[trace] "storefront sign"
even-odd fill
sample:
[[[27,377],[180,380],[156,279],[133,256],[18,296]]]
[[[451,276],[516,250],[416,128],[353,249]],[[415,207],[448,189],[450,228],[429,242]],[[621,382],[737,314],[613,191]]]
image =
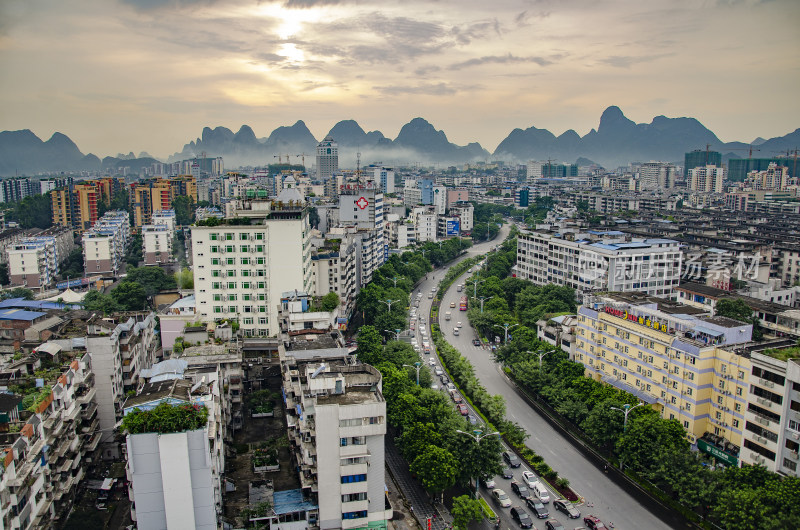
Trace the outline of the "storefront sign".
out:
[[[721,462],[733,466],[738,466],[738,459],[735,457],[726,453],[702,439],[697,440],[699,450],[711,455]]]
[[[652,329],[666,333],[668,329],[667,325],[645,317],[631,314],[626,311],[614,309],[614,308],[606,306],[603,310],[608,314],[626,320],[631,321]]]

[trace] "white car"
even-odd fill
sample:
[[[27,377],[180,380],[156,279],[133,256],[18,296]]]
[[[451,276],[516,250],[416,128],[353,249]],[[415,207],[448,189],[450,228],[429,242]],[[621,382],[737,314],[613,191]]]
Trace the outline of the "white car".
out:
[[[531,488],[533,484],[534,483],[538,481],[538,479],[534,473],[530,471],[523,471],[522,474],[522,479],[529,488]]]
[[[460,322],[457,322],[456,327],[457,328],[461,328],[462,326],[462,322],[458,321]]]
[[[435,374],[436,376],[440,376],[444,374],[444,373],[442,369],[437,367],[435,370]]]
[[[497,488],[492,490],[492,496],[496,503],[498,503],[501,507],[506,508],[511,507],[512,503],[510,497],[501,489]]]
[[[496,488],[496,484],[494,478],[490,478],[484,482],[485,487],[489,490],[492,490]]]
[[[428,363],[429,361],[429,365],[433,367],[434,366],[436,365],[434,358],[430,357]]]

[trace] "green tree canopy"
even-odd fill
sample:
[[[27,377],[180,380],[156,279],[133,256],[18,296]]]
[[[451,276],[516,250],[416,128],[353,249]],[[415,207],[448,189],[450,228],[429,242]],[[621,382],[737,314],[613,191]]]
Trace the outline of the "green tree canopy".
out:
[[[126,280],[137,283],[144,289],[146,297],[153,297],[161,291],[177,288],[176,279],[169,275],[160,267],[133,267],[128,269]]]
[[[119,308],[124,311],[138,311],[147,308],[147,296],[144,288],[140,283],[128,280],[124,280],[111,290],[110,295]]]
[[[466,530],[469,523],[475,521],[479,521],[483,519],[483,513],[480,502],[476,499],[472,499],[467,495],[462,495],[453,499],[453,505],[451,511],[453,518],[453,525],[455,529],[462,530]]]
[[[328,312],[333,311],[338,308],[340,303],[340,299],[337,293],[333,292],[330,292],[321,298],[321,306],[322,310]]]
[[[424,452],[418,455],[412,463],[409,470],[416,475],[420,480],[423,486],[428,492],[436,494],[440,493],[454,485],[458,472],[457,467],[458,463],[455,457],[447,450],[433,445],[429,445]]]

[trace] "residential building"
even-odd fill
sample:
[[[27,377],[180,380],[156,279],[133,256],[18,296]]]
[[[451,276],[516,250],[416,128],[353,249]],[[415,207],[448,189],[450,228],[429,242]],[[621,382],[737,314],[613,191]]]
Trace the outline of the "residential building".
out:
[[[675,182],[677,169],[673,164],[662,162],[648,162],[640,165],[638,169],[639,181],[639,189],[642,191],[665,189],[669,189],[675,187]]]
[[[171,209],[165,210],[157,211],[153,212],[151,219],[152,224],[157,225],[166,225],[171,232],[175,230],[177,224],[175,211]]]
[[[381,191],[385,194],[395,193],[395,173],[392,167],[378,166],[371,166],[367,169],[373,171],[373,178],[376,184],[380,187]]]
[[[108,211],[92,228],[84,233],[82,237],[82,242],[84,261],[84,269],[86,274],[101,274],[116,276],[123,264],[126,250],[130,240],[130,228],[128,211]]]
[[[744,182],[744,186],[753,190],[785,190],[788,184],[789,174],[788,167],[783,166],[779,166],[775,163],[771,162],[766,170],[758,171],[753,171],[748,174]]]
[[[333,291],[339,296],[342,316],[349,317],[354,309],[356,298],[361,286],[360,281],[362,274],[359,265],[361,263],[360,240],[350,234],[345,234],[339,239],[329,240],[330,244],[316,249],[311,259],[316,296],[323,296]]]
[[[705,311],[641,293],[612,293],[588,297],[578,311],[577,341],[575,352],[576,360],[584,365],[587,376],[629,392],[658,412],[662,418],[678,420],[686,431],[688,441],[701,449],[711,451],[707,443],[697,442],[702,438],[716,437],[718,456],[730,465],[737,465],[745,424],[751,363],[749,356],[737,349],[751,340],[752,325],[724,317],[708,315]]]
[[[417,185],[420,190],[421,200],[422,205],[430,205],[434,204],[434,194],[433,190],[434,184],[434,180],[429,178],[425,178],[417,180]]]
[[[576,340],[576,330],[579,319],[576,315],[561,315],[550,318],[537,321],[537,338],[555,347],[560,349],[569,355],[570,360],[576,360],[575,354]]]
[[[787,167],[789,177],[794,178],[799,176],[795,173],[797,170],[797,164],[793,157],[773,157],[771,158],[750,158],[740,159],[732,158],[728,160],[728,178],[735,181],[741,181],[745,179],[748,174],[754,171],[763,171],[768,170],[770,165],[774,164]]]
[[[415,230],[417,242],[423,242],[430,241],[437,242],[438,218],[437,214],[430,209],[420,207],[414,209],[411,215],[415,221]]]
[[[170,210],[172,202],[179,196],[187,196],[193,203],[197,203],[197,182],[195,177],[191,175],[180,175],[169,179],[157,178],[139,181],[131,185],[129,192],[129,200],[133,213],[133,223],[136,228],[146,224],[152,224],[152,217],[154,212]]]
[[[626,238],[622,232],[559,233],[550,231],[521,232],[518,239],[517,263],[515,270],[517,277],[529,280],[538,285],[556,284],[569,286],[580,291],[641,291],[655,295],[670,296],[680,280],[682,257],[679,241],[667,239],[648,239]]]
[[[39,183],[26,177],[18,177],[16,178],[8,178],[0,179],[0,202],[10,203],[19,201],[31,195],[38,195],[40,191]]]
[[[91,357],[92,367],[96,376],[95,387],[97,394],[99,424],[102,432],[103,458],[114,458],[119,456],[119,448],[114,439],[113,430],[118,420],[122,418],[123,404],[127,392],[138,389],[141,369],[150,368],[156,361],[155,353],[159,344],[156,340],[155,325],[155,314],[149,312],[122,313],[114,318],[92,317],[87,323],[87,334],[85,338],[86,351]]]
[[[282,354],[281,363],[290,443],[296,457],[303,492],[319,506],[319,528],[324,529],[382,526],[392,516],[384,501],[385,476],[384,437],[386,433],[386,404],[381,391],[381,375],[374,367],[360,363],[343,348],[303,349],[293,343],[292,349]]]
[[[355,227],[360,234],[362,283],[362,287],[371,281],[372,273],[385,262],[388,248],[384,238],[384,197],[380,190],[374,189],[353,188],[342,190],[339,196],[339,227],[347,231],[346,227]]]
[[[725,168],[712,165],[707,165],[694,168],[689,171],[689,187],[692,191],[696,191],[704,193],[722,193],[723,189],[723,182],[725,178]]]
[[[241,331],[246,336],[276,336],[279,330],[277,311],[280,294],[290,286],[309,292],[314,291],[311,261],[310,229],[307,209],[301,205],[289,206],[273,206],[270,200],[240,199],[232,203],[230,220],[236,218],[235,224],[226,222],[215,227],[196,225],[192,227],[192,243],[194,282],[198,318],[205,322],[226,319],[238,319]]]
[[[326,180],[339,171],[338,158],[338,145],[331,136],[327,136],[317,145],[316,152],[316,180],[321,181]]]
[[[684,177],[688,176],[690,171],[695,168],[711,165],[718,167],[722,167],[722,157],[720,153],[716,151],[702,150],[695,150],[685,154],[684,163]],[[743,179],[745,175],[743,173],[742,178]]]
[[[469,190],[466,188],[447,188],[447,207],[448,209],[459,203],[467,203],[469,200]]]
[[[461,232],[471,233],[474,225],[474,206],[469,203],[455,203],[449,207],[449,213],[450,215],[459,219]]]
[[[418,187],[416,179],[406,179],[404,182],[403,195],[404,205],[407,207],[414,207],[422,204],[422,190]]]
[[[94,454],[99,445],[96,394],[90,356],[85,355],[70,363],[56,381],[44,383],[51,391],[37,400],[33,414],[23,425],[16,421],[20,433],[6,436],[0,445],[3,461],[0,471],[0,527],[25,530],[63,526],[71,511],[72,503],[86,473],[86,464],[96,458]]]
[[[433,203],[434,211],[439,215],[445,215],[447,208],[447,188],[444,186],[433,186]]]
[[[105,178],[83,181],[74,184],[69,178],[66,187],[54,190],[50,192],[52,207],[53,224],[68,227],[74,230],[79,234],[93,226],[98,219],[98,203],[109,204],[114,194],[124,188],[124,179],[105,177]]]
[[[140,228],[143,240],[143,251],[144,265],[160,265],[174,261],[173,256],[173,247],[174,231],[170,230],[167,224],[153,224],[151,225],[144,225]]]
[[[201,428],[175,432],[143,432],[128,433],[125,441],[132,518],[138,528],[144,530],[168,529],[191,530],[196,529],[215,530],[221,526],[218,517],[222,509],[222,480],[225,451],[223,444],[224,425],[220,425],[218,384],[213,389],[208,384],[175,378],[145,384],[136,396],[130,398],[125,402],[124,415],[151,410],[161,404],[176,406],[187,404],[208,409],[208,423]]]
[[[14,245],[23,239],[27,237],[28,231],[17,228],[11,228],[0,231],[0,263],[8,264],[8,250]]]
[[[7,252],[8,258],[9,276],[12,286],[19,286],[31,288],[43,288],[52,286],[55,282],[59,269],[59,263],[67,257],[57,255],[56,238],[51,236],[42,236],[40,237],[29,237],[10,247]]]

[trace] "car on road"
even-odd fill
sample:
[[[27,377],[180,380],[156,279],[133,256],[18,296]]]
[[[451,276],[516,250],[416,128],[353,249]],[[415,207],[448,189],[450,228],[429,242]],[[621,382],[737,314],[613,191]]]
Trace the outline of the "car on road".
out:
[[[472,425],[476,425],[478,422],[477,418],[474,415],[470,414],[467,418],[470,424]]]
[[[547,508],[539,499],[531,497],[532,498],[526,499],[526,504],[528,507],[537,518],[541,519],[545,519],[549,517],[549,511]]]
[[[576,519],[580,518],[580,511],[578,511],[572,503],[565,500],[559,499],[553,500],[553,505],[556,510],[560,511],[572,519]]]
[[[490,478],[485,481],[484,480],[484,485],[488,490],[492,490],[496,488],[496,483],[494,479],[495,478]]]
[[[510,511],[511,517],[518,523],[521,528],[530,529],[533,527],[533,522],[531,518],[525,510],[521,508],[517,507],[512,507]]]
[[[451,301],[450,304],[450,308],[455,308],[455,301]]]
[[[559,521],[555,519],[550,519],[546,521],[545,522],[545,526],[547,530],[565,530],[565,528],[560,521]]]
[[[454,328],[453,333],[454,336],[458,336],[459,334],[459,328]]]
[[[521,462],[517,455],[510,451],[504,451],[502,454],[503,458],[510,467],[514,468],[518,468],[521,466]]]
[[[523,471],[522,474],[522,479],[528,487],[531,487],[534,482],[538,481],[538,479],[534,473],[530,471]]]
[[[444,374],[444,373],[442,369],[437,367],[435,370],[435,374],[436,376],[440,376]]]
[[[532,496],[530,490],[524,485],[516,481],[511,481],[511,487],[512,491],[517,494],[520,498],[524,499],[528,499]]]
[[[461,403],[457,405],[457,406],[459,413],[463,416],[467,416],[469,413],[467,408],[465,404]]]
[[[601,530],[607,528],[601,520],[597,516],[593,515],[589,515],[584,517],[583,521],[585,526],[590,530]]]
[[[480,340],[476,338],[475,340],[474,338],[472,342],[474,346],[479,346],[481,345]]]
[[[505,508],[511,507],[512,503],[510,497],[506,494],[504,490],[498,488],[493,490],[492,491],[492,497],[495,502],[502,507]]]
[[[446,387],[449,392],[454,392],[457,390],[454,384],[449,382],[445,384]]]
[[[428,361],[429,365],[433,367],[433,366],[437,365],[436,364],[435,360],[431,357]]]
[[[421,324],[425,324],[426,322],[426,321],[425,317],[421,316],[419,319],[419,321]]]
[[[502,469],[501,476],[505,479],[512,479],[513,477],[513,473],[510,467],[505,467]]]
[[[456,326],[457,328],[461,328],[462,326],[462,322],[458,321],[460,322],[457,322]]]

